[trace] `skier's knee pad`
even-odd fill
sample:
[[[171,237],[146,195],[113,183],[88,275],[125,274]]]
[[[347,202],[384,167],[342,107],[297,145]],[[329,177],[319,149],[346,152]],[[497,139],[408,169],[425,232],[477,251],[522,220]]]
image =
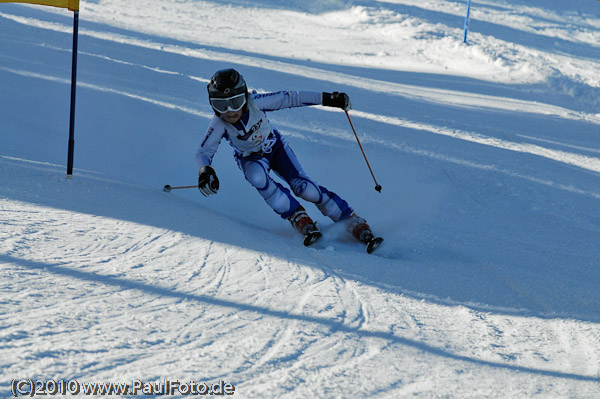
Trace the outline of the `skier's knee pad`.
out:
[[[279,184],[273,181],[267,190],[259,191],[269,206],[278,214],[285,218],[291,213],[292,208],[297,208],[298,203],[291,195],[289,191]]]
[[[320,203],[323,199],[323,195],[318,185],[311,180],[305,177],[299,176],[291,179],[290,184],[294,194],[307,201],[315,203]]]
[[[265,190],[269,188],[270,178],[266,169],[261,163],[257,162],[247,162],[244,166],[244,172],[246,180],[253,186],[259,190]]]

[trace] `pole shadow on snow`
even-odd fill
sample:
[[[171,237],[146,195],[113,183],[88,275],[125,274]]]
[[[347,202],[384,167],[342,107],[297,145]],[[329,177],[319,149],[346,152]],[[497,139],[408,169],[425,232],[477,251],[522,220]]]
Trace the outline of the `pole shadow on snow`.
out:
[[[482,366],[522,373],[526,373],[549,377],[559,378],[582,381],[600,382],[600,378],[571,373],[531,368],[482,360],[457,354],[414,340],[398,336],[382,331],[366,331],[351,327],[339,322],[325,318],[292,313],[272,309],[265,307],[231,301],[204,295],[189,294],[168,288],[150,285],[125,279],[72,269],[58,264],[52,264],[16,258],[9,255],[0,255],[0,262],[11,264],[33,270],[79,280],[103,284],[121,289],[134,290],[159,297],[168,297],[181,300],[193,301],[200,304],[205,304],[235,309],[242,312],[253,312],[270,317],[292,320],[320,325],[328,328],[333,332],[352,334],[365,339],[371,338],[385,340],[392,344],[403,345],[432,355]]]

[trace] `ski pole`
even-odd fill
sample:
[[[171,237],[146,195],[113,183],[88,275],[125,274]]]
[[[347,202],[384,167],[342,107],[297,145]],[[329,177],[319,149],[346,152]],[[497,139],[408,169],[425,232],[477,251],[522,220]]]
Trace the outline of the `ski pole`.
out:
[[[374,181],[376,185],[375,190],[381,193],[382,187],[382,186],[378,184],[374,174],[361,143],[354,127],[347,110],[345,110],[346,115],[348,119],[355,136],[366,162]]]
[[[193,188],[197,188],[198,186],[199,185],[187,186],[179,186],[173,187],[169,185],[165,185],[163,188],[164,193],[165,192],[169,192],[174,189],[182,189]]]

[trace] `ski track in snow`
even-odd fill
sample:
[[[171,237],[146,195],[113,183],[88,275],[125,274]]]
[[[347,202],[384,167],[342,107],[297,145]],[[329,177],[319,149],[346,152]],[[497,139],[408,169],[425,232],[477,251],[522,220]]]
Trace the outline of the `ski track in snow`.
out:
[[[151,106],[151,112],[172,112],[173,122],[185,115],[204,122],[213,115],[189,99],[167,90],[166,77],[205,84],[209,76],[178,72],[179,64],[151,63],[133,55],[148,50],[193,60],[228,63],[261,69],[267,81],[274,72],[386,96],[386,101],[483,113],[480,120],[456,126],[418,113],[407,118],[390,115],[389,108],[374,112],[359,105],[350,113],[369,129],[360,138],[381,164],[395,167],[401,157],[416,157],[401,164],[405,178],[393,170],[385,171],[385,193],[394,198],[378,204],[384,209],[398,206],[400,215],[374,218],[388,239],[372,257],[355,243],[339,238],[336,226],[324,225],[325,237],[315,248],[303,249],[297,238],[275,222],[259,227],[243,213],[220,212],[214,202],[189,201],[184,195],[165,195],[144,179],[131,183],[112,174],[78,168],[75,180],[64,182],[63,165],[31,160],[0,148],[0,307],[1,396],[10,396],[10,379],[23,377],[119,382],[135,380],[156,381],[168,378],[212,383],[221,378],[236,385],[236,397],[513,397],[595,397],[600,387],[600,333],[595,294],[573,288],[566,293],[553,292],[553,277],[529,279],[523,265],[486,252],[447,245],[445,241],[464,241],[464,248],[488,243],[472,239],[487,229],[470,231],[478,222],[452,223],[461,218],[489,217],[482,222],[525,231],[511,241],[509,229],[500,237],[525,259],[538,250],[542,259],[552,256],[553,244],[528,241],[534,248],[521,248],[517,240],[544,233],[526,225],[530,218],[555,229],[561,222],[574,229],[574,238],[596,237],[600,219],[593,218],[600,192],[595,185],[600,169],[599,149],[595,141],[583,144],[568,135],[539,137],[535,133],[505,124],[497,137],[484,128],[489,115],[513,113],[536,122],[548,118],[570,126],[598,128],[600,115],[532,100],[394,82],[290,62],[178,44],[100,30],[85,28],[80,33],[103,44],[99,48],[81,51],[80,56],[118,66],[135,76],[141,69],[152,76],[156,87],[119,86],[105,77],[89,75],[77,83],[81,93],[111,102],[114,97]],[[596,47],[596,33],[564,34],[559,15],[537,8],[482,2],[487,8],[474,11],[474,17],[529,32],[539,29],[558,39]],[[345,129],[327,128],[285,115],[276,124],[301,143],[317,143],[325,158],[355,140]],[[596,283],[598,274],[572,271],[598,266],[594,251],[575,255],[563,250],[567,266],[555,272],[564,274],[565,282]],[[65,86],[71,82],[60,75],[8,62],[0,65],[0,76]],[[408,232],[399,223],[410,223],[406,213],[429,206],[439,185],[450,188],[443,198],[456,216],[438,212]],[[33,29],[70,34],[71,28],[64,24],[0,11],[0,18]],[[360,4],[349,12],[367,25],[393,25],[396,16]],[[387,6],[414,7],[438,11],[439,1],[386,1]],[[70,51],[51,42],[26,39],[36,47],[65,55]],[[397,200],[413,188],[424,207]],[[448,1],[445,13],[460,16],[464,5]],[[131,46],[128,56],[110,54],[111,46]],[[583,24],[581,17],[571,14],[564,17],[574,25]],[[335,115],[329,109],[315,108],[322,119]],[[467,290],[480,303],[462,299],[463,290]],[[434,182],[430,191],[411,180]],[[415,164],[427,172],[410,175]],[[468,145],[478,146],[471,154],[461,151]],[[493,13],[496,7],[509,9],[508,13]],[[530,264],[532,274],[545,268]],[[236,184],[226,171],[224,182]],[[489,42],[475,34],[479,44]],[[550,274],[559,262],[547,266]],[[509,201],[506,212],[500,203]]]
[[[335,252],[308,250],[315,263],[304,265],[290,261],[282,262],[259,253],[221,245],[172,231],[89,215],[7,200],[0,202],[2,226],[12,225],[2,236],[3,279],[12,281],[3,291],[12,292],[11,309],[2,323],[17,319],[23,327],[39,319],[47,321],[34,331],[21,328],[4,335],[9,357],[16,356],[19,364],[31,364],[30,368],[20,370],[30,375],[51,374],[53,369],[63,370],[60,377],[81,378],[89,374],[101,379],[116,380],[135,378],[136,364],[161,363],[160,371],[152,367],[144,374],[154,379],[170,373],[170,362],[162,358],[163,351],[187,364],[225,364],[243,391],[245,381],[254,381],[245,393],[251,397],[274,393],[285,395],[286,389],[295,386],[294,394],[319,395],[318,386],[348,387],[345,376],[381,363],[391,364],[399,374],[406,374],[405,363],[414,356],[449,356],[441,364],[465,361],[554,377],[594,382],[599,369],[590,367],[598,357],[589,351],[589,343],[599,338],[594,327],[575,321],[502,316],[455,306],[429,304],[401,295],[391,295],[350,281],[335,272]],[[84,361],[78,372],[70,372],[52,360],[70,352],[73,359],[92,359],[103,353],[103,362]],[[551,360],[543,348],[560,343],[569,366],[566,370],[561,356]],[[260,334],[247,337],[244,332],[248,322],[266,329]],[[37,285],[26,284],[36,280],[44,281],[45,295],[36,295]],[[19,351],[19,342],[37,342],[34,350]],[[385,378],[374,385],[394,387],[401,383]],[[203,349],[195,359],[186,355],[189,346]],[[122,341],[127,331],[138,331],[137,339]],[[274,316],[290,317],[273,330]],[[48,293],[61,307],[44,305]],[[18,311],[26,297],[33,297],[26,310]],[[181,326],[175,334],[167,327],[174,322]],[[308,372],[312,379],[300,382],[297,377]],[[431,383],[431,393],[447,378]],[[247,286],[264,290],[257,298],[254,289],[245,292]],[[254,264],[254,270],[239,269],[242,264]],[[220,373],[199,375],[206,379],[217,378]],[[228,325],[228,335],[219,334],[220,327]],[[91,332],[86,340],[78,327]],[[119,357],[107,356],[118,348]],[[242,348],[245,360],[235,355]],[[139,350],[151,355],[139,357]],[[261,309],[272,309],[262,316]],[[273,278],[284,275],[287,281]],[[352,386],[359,393],[364,388]],[[529,346],[517,345],[524,340]]]
[[[109,380],[137,377],[131,375],[136,363],[161,362],[161,371],[151,369],[144,374],[156,378],[169,373],[170,367],[160,356],[153,360],[137,357],[138,351],[169,352],[169,357],[199,364],[228,364],[230,376],[240,382],[239,389],[244,390],[244,382],[260,376],[247,391],[249,396],[273,393],[299,383],[293,376],[312,370],[320,370],[313,379],[302,383],[301,393],[318,394],[310,389],[337,381],[341,376],[370,364],[377,364],[392,353],[403,358],[396,350],[398,343],[412,343],[421,350],[437,348],[441,351],[456,354],[456,359],[502,367],[503,362],[517,363],[506,368],[586,381],[585,375],[597,375],[598,368],[579,369],[581,365],[591,365],[598,355],[591,359],[585,336],[590,333],[595,341],[598,333],[582,323],[501,316],[490,320],[490,315],[461,307],[432,306],[425,312],[414,308],[416,301],[386,294],[383,307],[376,292],[359,293],[353,284],[338,276],[318,258],[317,272],[307,272],[307,266],[269,261],[262,255],[199,243],[197,239],[147,226],[129,226],[127,222],[105,219],[99,223],[96,217],[5,200],[2,204],[3,226],[14,222],[13,212],[25,213],[8,237],[2,237],[4,277],[12,282],[5,290],[21,292],[10,303],[12,309],[20,309],[24,296],[36,296],[33,290],[18,288],[34,280],[42,280],[46,295],[52,293],[55,301],[68,305],[58,308],[29,302],[26,313],[10,311],[7,320],[18,320],[25,326],[38,319],[48,321],[34,332],[20,329],[10,333],[9,357],[15,356],[19,364],[31,364],[33,368],[19,371],[35,375],[46,374],[58,366],[51,360],[70,352],[74,358],[85,358],[119,348],[119,358],[104,356],[104,363],[84,363],[79,374],[62,369],[68,378],[81,378],[86,374]],[[273,332],[252,336],[249,343],[235,332],[244,322],[260,320],[260,326],[272,326],[271,316],[256,315],[266,298],[291,319],[283,322]],[[257,302],[244,294],[242,280],[254,288],[263,271],[272,276],[280,274],[272,266],[285,269],[291,281],[267,281]],[[543,355],[544,347],[558,341],[568,355],[571,373],[557,373],[556,367],[566,370],[560,359],[552,361]],[[232,276],[230,270],[240,264],[240,255],[248,261],[248,255],[258,257],[255,262],[262,270],[251,277],[247,274]],[[217,349],[226,355],[190,359],[185,355],[188,345]],[[253,303],[248,311],[223,308],[219,298],[227,298],[224,303]],[[146,332],[143,339],[123,341],[119,338],[129,329]],[[190,274],[196,257],[203,273],[191,279],[175,278],[179,273]],[[523,353],[509,351],[521,340],[539,343]],[[35,352],[19,350],[19,340],[37,342]],[[199,305],[202,310],[198,315],[194,292],[199,288],[207,302]],[[69,330],[82,324],[92,335],[81,343],[81,331]],[[151,298],[172,286],[174,299]],[[74,239],[64,245],[64,236],[86,236],[83,247]],[[229,326],[228,336],[207,332],[225,325]],[[179,332],[174,336],[166,326],[179,322]],[[23,254],[40,254],[38,259],[20,260]],[[232,354],[232,348],[245,353],[245,361]],[[122,290],[115,291],[109,288],[122,279]],[[307,326],[320,321],[324,324],[313,331]],[[72,231],[71,225],[94,227]],[[94,312],[103,320],[86,320]],[[217,378],[217,374],[199,374],[206,379]],[[158,288],[145,294],[143,286]],[[471,347],[478,341],[487,343],[482,347]],[[369,298],[370,306],[360,299],[362,295]],[[522,368],[517,365],[525,360],[529,367]],[[84,273],[87,281],[76,283]],[[354,343],[354,334],[364,337]],[[194,318],[186,313],[194,307]],[[449,324],[441,327],[440,320],[446,320]],[[533,339],[539,330],[544,336]],[[321,364],[325,357],[331,365]],[[302,284],[294,289],[294,280]],[[70,333],[75,337],[64,342]],[[216,298],[213,306],[208,298]]]

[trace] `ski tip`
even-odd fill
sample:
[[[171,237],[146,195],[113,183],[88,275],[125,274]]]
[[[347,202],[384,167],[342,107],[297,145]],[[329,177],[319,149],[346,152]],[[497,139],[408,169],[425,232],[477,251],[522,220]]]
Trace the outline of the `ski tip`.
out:
[[[367,253],[371,254],[376,249],[377,249],[384,240],[382,237],[376,237],[372,239],[367,243]]]
[[[321,232],[317,231],[315,232],[313,232],[306,235],[304,239],[304,245],[307,247],[311,246],[313,244],[323,236],[323,234]]]

